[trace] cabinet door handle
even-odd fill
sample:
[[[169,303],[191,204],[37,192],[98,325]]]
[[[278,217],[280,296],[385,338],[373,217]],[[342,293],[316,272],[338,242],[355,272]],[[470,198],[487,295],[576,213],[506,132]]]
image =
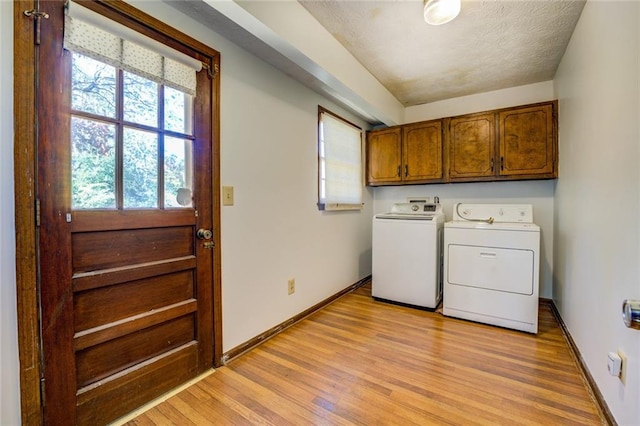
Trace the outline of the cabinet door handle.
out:
[[[401,167],[399,164],[397,167],[397,176],[400,177],[401,177]]]
[[[405,165],[405,177],[409,176],[408,175],[408,165]]]
[[[494,159],[492,158],[490,162],[491,171],[493,172],[494,170]]]
[[[504,157],[501,157],[501,170],[504,170]]]

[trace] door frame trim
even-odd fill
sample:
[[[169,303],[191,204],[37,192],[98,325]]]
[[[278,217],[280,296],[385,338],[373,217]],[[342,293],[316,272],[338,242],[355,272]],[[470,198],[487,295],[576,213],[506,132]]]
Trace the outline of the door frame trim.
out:
[[[35,217],[36,177],[36,132],[33,125],[36,116],[35,99],[35,74],[34,61],[36,48],[33,42],[33,21],[24,18],[23,11],[35,9],[35,0],[15,0],[14,5],[14,103],[14,182],[16,257],[16,284],[18,340],[20,371],[21,416],[23,424],[42,424],[42,401],[40,391],[40,381],[42,369],[40,363],[40,344],[37,278],[37,246]]]
[[[36,0],[14,0],[13,18],[14,22],[14,103],[14,186],[15,210],[17,320],[20,372],[21,418],[23,424],[42,424],[44,419],[41,390],[41,378],[43,374],[41,359],[42,350],[40,336],[38,264],[36,215],[37,149],[37,133],[34,125],[36,115],[35,66],[34,62],[36,47],[33,41],[33,21],[24,16],[23,11],[36,8]],[[220,58],[219,52],[122,1],[95,0],[93,4],[111,13],[128,16],[132,21],[169,35],[175,42],[194,51],[207,60],[210,69],[218,71],[213,77],[211,98],[212,130],[211,138],[212,190],[212,219],[215,245],[213,249],[213,341],[214,345],[212,365],[222,366],[222,294],[221,290],[220,173]]]

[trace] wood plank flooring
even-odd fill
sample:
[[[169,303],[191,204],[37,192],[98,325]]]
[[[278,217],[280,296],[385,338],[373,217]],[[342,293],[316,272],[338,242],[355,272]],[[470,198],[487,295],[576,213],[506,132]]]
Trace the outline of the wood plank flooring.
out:
[[[127,425],[415,425],[597,425],[606,424],[573,358],[549,306],[541,304],[538,336],[446,317],[442,315],[373,301],[368,287],[363,287],[345,296],[223,367],[199,382],[130,421]]]

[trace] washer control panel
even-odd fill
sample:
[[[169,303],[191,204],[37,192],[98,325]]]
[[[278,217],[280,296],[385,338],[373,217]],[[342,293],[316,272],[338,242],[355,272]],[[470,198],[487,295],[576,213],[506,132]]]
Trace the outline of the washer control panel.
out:
[[[442,214],[442,205],[434,203],[416,202],[412,202],[410,203],[397,203],[393,204],[390,213],[397,214],[408,214],[425,215]]]

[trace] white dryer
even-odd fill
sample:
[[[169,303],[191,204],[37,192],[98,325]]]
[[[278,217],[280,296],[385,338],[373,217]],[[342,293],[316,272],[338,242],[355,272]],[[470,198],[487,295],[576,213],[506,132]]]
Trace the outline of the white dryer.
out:
[[[539,265],[540,229],[533,221],[532,205],[500,204],[465,204],[459,203],[454,205],[453,221],[445,223],[444,238],[444,277],[443,314],[449,316],[535,333],[538,329]]]
[[[441,301],[442,289],[442,251],[443,227],[445,219],[440,203],[410,202],[394,204],[390,212],[376,215],[373,220],[372,263],[372,295],[374,299],[430,310],[435,309]]]

